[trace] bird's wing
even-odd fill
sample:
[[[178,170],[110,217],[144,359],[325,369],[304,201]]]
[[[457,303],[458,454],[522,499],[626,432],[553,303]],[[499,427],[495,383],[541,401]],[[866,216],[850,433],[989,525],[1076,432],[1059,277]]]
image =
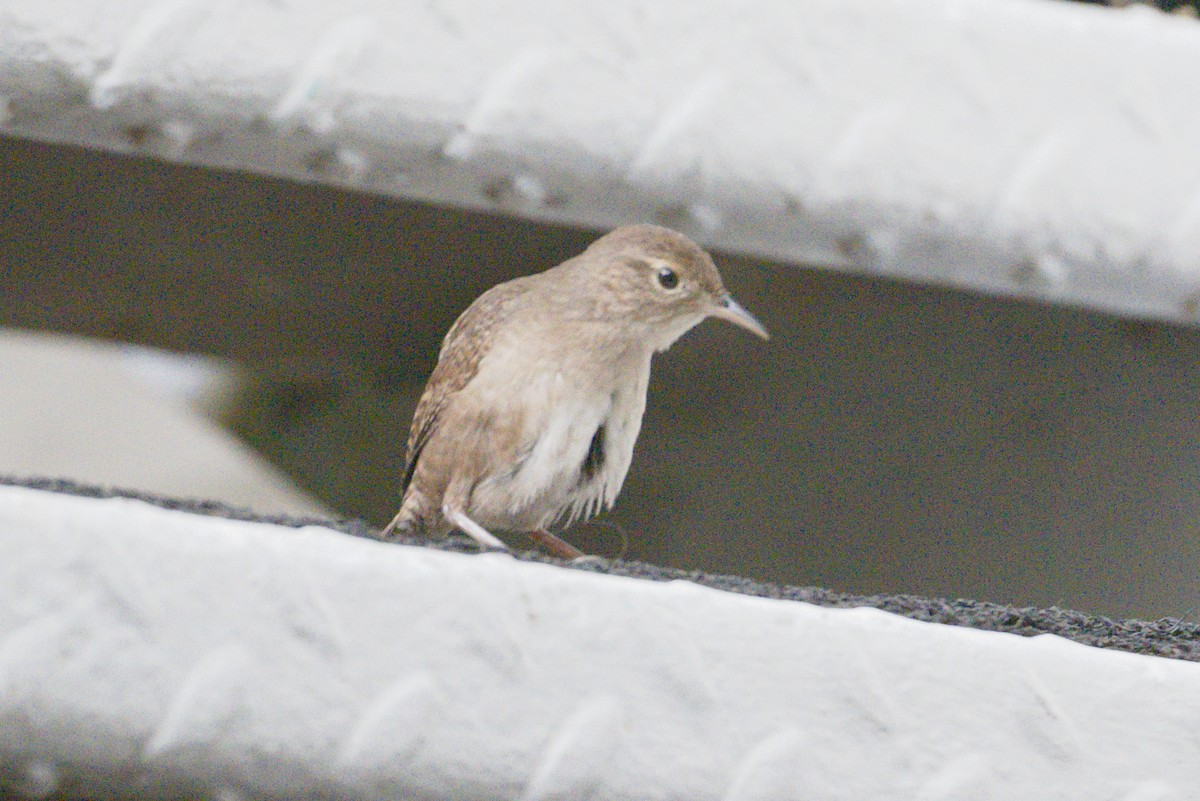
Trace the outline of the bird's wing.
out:
[[[496,330],[512,317],[530,286],[525,279],[516,279],[493,287],[474,301],[459,317],[444,338],[437,363],[416,408],[407,446],[407,463],[401,493],[406,492],[412,480],[422,450],[439,427],[441,414],[455,394],[465,387],[475,375],[481,361],[491,348]]]

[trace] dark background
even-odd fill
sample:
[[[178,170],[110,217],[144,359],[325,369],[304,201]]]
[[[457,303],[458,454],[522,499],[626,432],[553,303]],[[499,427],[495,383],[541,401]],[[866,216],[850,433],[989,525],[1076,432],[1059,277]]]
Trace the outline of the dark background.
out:
[[[629,538],[630,556],[667,565],[861,593],[904,592],[1067,607],[1120,616],[1192,616],[1200,601],[1200,331],[802,267],[733,258],[716,253],[729,288],[774,334],[768,344],[730,326],[708,321],[656,360],[646,419],[627,485],[610,520]],[[393,514],[410,414],[446,328],[476,295],[498,281],[547,267],[580,250],[599,233],[409,203],[261,177],[0,137],[0,326],[63,332],[229,357],[251,370],[225,422],[338,512],[380,524]],[[622,535],[604,523],[567,533],[588,550],[615,556]]]

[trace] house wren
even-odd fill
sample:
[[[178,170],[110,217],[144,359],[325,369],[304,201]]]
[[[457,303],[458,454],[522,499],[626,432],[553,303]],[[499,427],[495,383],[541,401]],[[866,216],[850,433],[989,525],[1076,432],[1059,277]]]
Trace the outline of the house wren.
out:
[[[563,556],[577,556],[581,553],[546,531],[551,524],[585,519],[613,505],[627,474],[644,412],[652,357],[707,317],[720,317],[767,339],[766,329],[727,292],[714,262],[706,252],[682,234],[658,226],[635,225],[619,228],[595,241],[583,253],[549,270],[496,285],[476,299],[450,328],[416,411],[408,440],[401,508],[383,533],[441,538],[456,528],[489,547],[505,547],[491,531],[526,531]]]

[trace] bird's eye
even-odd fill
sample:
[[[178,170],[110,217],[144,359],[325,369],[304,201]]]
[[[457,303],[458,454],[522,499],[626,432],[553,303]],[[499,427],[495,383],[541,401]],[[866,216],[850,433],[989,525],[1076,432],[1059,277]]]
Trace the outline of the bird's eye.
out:
[[[665,267],[658,269],[657,276],[658,283],[665,289],[672,290],[678,287],[679,283],[679,277],[675,270]]]

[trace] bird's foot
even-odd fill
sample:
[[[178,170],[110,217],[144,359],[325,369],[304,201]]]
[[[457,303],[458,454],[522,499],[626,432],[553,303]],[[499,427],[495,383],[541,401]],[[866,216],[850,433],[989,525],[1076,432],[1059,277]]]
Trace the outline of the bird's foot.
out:
[[[469,518],[464,512],[443,506],[443,515],[452,525],[476,541],[484,548],[488,550],[499,550],[507,552],[509,550],[505,544],[481,526]]]
[[[575,560],[587,557],[584,553],[561,538],[544,529],[528,532],[528,536],[545,551],[551,555],[567,560]]]

